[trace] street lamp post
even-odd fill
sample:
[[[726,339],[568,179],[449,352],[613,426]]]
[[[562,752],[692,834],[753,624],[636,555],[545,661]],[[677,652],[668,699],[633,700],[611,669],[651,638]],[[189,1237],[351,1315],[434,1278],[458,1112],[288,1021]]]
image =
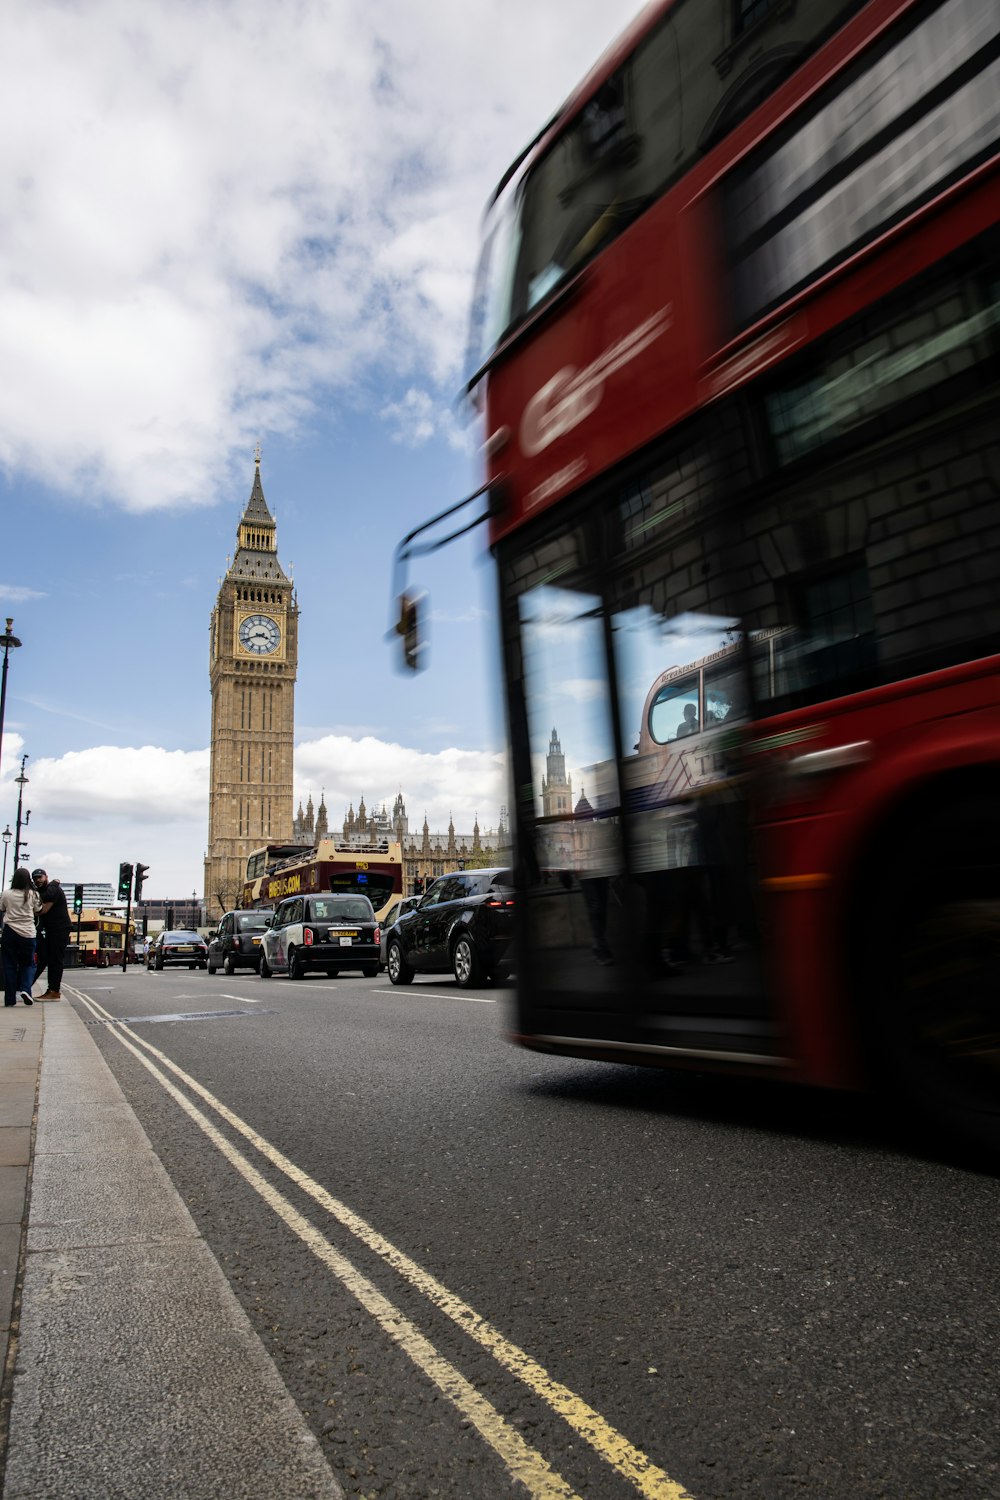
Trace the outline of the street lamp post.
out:
[[[13,617],[6,617],[6,632],[0,637],[3,647],[2,678],[0,678],[0,764],[2,764],[2,750],[8,667],[8,660],[10,649],[21,647],[21,641],[12,634]]]
[[[14,780],[19,787],[18,804],[17,808],[14,863],[15,869],[19,866],[21,854],[21,834],[22,822],[23,788],[29,782],[24,769],[28,754],[23,754],[21,764],[21,774]],[[27,826],[27,822],[30,817],[30,810],[24,820],[24,825]]]
[[[10,842],[13,836],[9,823],[3,831],[2,836],[4,845],[3,864],[3,873],[0,885],[5,888],[6,882],[6,870],[8,850]]]

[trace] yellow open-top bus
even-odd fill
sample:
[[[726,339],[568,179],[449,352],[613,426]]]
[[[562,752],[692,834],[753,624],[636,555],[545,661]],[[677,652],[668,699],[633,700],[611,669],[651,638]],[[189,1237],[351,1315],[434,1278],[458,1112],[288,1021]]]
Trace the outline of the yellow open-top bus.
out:
[[[403,893],[402,845],[397,841],[381,841],[363,845],[353,845],[330,838],[321,838],[314,847],[268,844],[251,853],[247,859],[246,878],[240,903],[242,908],[270,908],[289,895],[327,892],[367,895],[379,920],[395,896]]]

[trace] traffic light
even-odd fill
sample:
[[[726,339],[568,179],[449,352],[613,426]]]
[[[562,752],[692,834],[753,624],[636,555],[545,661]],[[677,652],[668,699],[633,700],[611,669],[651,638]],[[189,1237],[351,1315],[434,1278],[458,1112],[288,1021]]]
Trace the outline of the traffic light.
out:
[[[399,616],[396,627],[397,634],[402,638],[403,650],[403,666],[410,671],[417,671],[422,669],[425,643],[421,638],[421,621],[423,594],[402,593],[399,597]]]
[[[142,898],[142,889],[145,876],[150,866],[140,863],[135,864],[134,883],[134,899],[137,904]]]
[[[132,863],[122,862],[119,867],[118,901],[129,901],[131,894],[131,889],[133,869]]]
[[[73,906],[74,914],[78,915],[83,911],[84,887],[82,883],[77,883],[74,885]]]

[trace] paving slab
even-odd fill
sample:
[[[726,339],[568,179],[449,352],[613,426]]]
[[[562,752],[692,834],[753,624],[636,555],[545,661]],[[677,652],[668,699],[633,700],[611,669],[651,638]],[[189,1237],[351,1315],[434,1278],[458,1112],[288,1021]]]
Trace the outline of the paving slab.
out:
[[[66,1002],[45,1008],[37,1032],[41,1060],[26,1236],[12,1223],[8,1245],[0,1232],[0,1319],[4,1313],[7,1262],[18,1263],[13,1243],[25,1246],[2,1500],[220,1500],[344,1500],[323,1453],[161,1164],[82,1018]],[[0,1040],[0,1088],[3,1082],[4,1050]]]

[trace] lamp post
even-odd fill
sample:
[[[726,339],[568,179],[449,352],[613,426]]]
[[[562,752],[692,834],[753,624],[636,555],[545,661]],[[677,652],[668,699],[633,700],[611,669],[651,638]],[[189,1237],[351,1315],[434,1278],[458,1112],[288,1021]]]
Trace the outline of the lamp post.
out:
[[[23,802],[23,787],[29,782],[24,769],[28,754],[23,754],[21,764],[21,774],[14,780],[19,787],[18,804],[17,808],[14,865],[15,869],[19,866],[21,849],[22,808]],[[24,821],[25,827],[30,816],[30,810]]]
[[[3,645],[2,679],[0,679],[0,764],[2,764],[2,749],[9,653],[12,648],[17,648],[21,646],[21,641],[12,634],[13,617],[6,617],[6,631],[0,638]]]
[[[3,864],[3,873],[0,885],[5,888],[6,882],[6,868],[9,844],[13,836],[9,823],[3,831],[2,836],[4,845]]]

